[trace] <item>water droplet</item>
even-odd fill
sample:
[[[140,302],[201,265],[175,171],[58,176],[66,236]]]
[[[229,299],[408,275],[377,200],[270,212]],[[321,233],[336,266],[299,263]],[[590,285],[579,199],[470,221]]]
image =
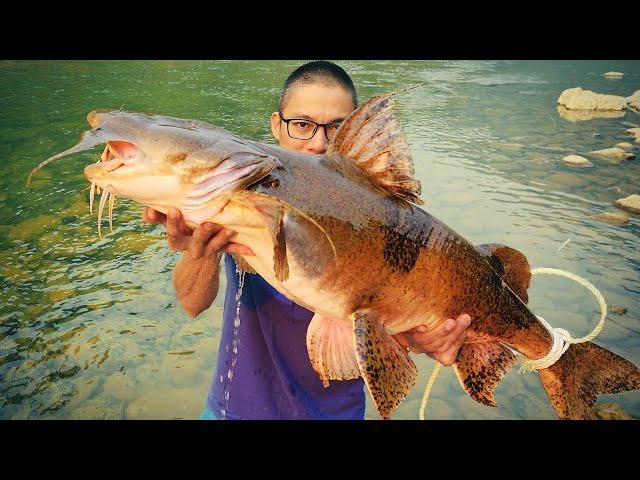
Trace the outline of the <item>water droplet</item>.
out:
[[[233,339],[231,344],[233,347],[233,357],[231,361],[231,367],[227,373],[228,380],[232,380],[234,375],[232,370],[237,363],[237,355],[240,342],[238,335],[238,331],[240,324],[240,316],[241,300],[244,283],[245,273],[236,266],[236,273],[239,277],[238,284],[238,289],[235,296],[236,304],[236,308],[234,322]],[[229,395],[228,386],[224,393],[224,397],[226,405],[226,408],[221,410],[221,412],[225,412],[228,407]],[[230,345],[226,345],[226,352],[229,352]],[[224,418],[224,413],[222,413],[222,417]],[[222,383],[222,376],[221,381]]]

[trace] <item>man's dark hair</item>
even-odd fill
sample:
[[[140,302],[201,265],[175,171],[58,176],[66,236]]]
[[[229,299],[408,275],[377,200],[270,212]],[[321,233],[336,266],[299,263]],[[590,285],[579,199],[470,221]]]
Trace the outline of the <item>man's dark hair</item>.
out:
[[[357,107],[357,94],[352,80],[345,70],[336,64],[328,61],[311,61],[299,67],[287,78],[281,91],[278,109],[281,113],[286,102],[289,91],[294,83],[312,84],[319,83],[330,85],[336,84],[346,89],[351,93],[353,100],[354,108]]]

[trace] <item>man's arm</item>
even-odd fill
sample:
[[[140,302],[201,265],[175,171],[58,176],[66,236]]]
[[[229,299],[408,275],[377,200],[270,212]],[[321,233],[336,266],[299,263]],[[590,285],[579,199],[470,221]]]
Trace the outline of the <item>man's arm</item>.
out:
[[[188,315],[194,317],[210,307],[218,292],[219,284],[219,264],[223,252],[253,255],[253,251],[249,247],[228,241],[234,232],[214,223],[204,223],[195,230],[191,230],[184,222],[180,211],[174,207],[169,210],[168,216],[149,208],[145,208],[142,213],[144,223],[160,223],[166,227],[169,246],[173,251],[184,251],[183,256],[176,266],[173,276],[173,283],[176,290],[178,299]]]
[[[205,310],[210,307],[217,295],[219,287],[219,263],[222,256],[222,252],[218,253],[214,258],[203,257],[198,259],[193,259],[188,251],[185,251],[182,257],[176,266],[172,279],[174,287],[177,293],[177,298],[186,312],[191,317],[195,317]]]

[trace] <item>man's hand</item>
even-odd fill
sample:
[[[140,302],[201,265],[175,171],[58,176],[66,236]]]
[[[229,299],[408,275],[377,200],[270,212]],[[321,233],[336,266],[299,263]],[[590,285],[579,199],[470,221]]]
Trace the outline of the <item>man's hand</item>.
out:
[[[449,319],[430,332],[426,326],[421,325],[411,330],[395,335],[394,338],[403,346],[415,353],[425,353],[446,366],[453,364],[456,358],[459,349],[464,342],[466,335],[466,329],[471,322],[470,316],[466,314],[462,314],[456,319]]]
[[[256,255],[249,247],[233,242],[229,242],[229,238],[233,236],[235,232],[224,228],[220,225],[208,222],[202,224],[194,230],[187,226],[180,211],[174,207],[170,208],[167,215],[145,206],[142,213],[142,220],[147,224],[159,223],[166,227],[169,246],[172,250],[188,252],[193,260],[203,257],[214,257],[220,252],[236,253],[247,255]]]
[[[191,317],[195,317],[210,306],[217,295],[219,284],[218,278],[219,270],[219,264],[222,252],[237,253],[247,255],[255,255],[249,247],[228,241],[236,233],[214,223],[204,223],[194,230],[188,227],[184,221],[181,212],[176,208],[170,208],[167,216],[151,208],[144,208],[142,218],[145,223],[151,224],[158,223],[164,225],[167,231],[169,247],[173,250],[184,252],[174,271],[172,279],[179,301],[187,314]]]

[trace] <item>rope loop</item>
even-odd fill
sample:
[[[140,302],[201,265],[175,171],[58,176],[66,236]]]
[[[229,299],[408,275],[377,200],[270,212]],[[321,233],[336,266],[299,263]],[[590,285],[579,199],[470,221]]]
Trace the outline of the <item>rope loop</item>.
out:
[[[568,331],[562,328],[554,328],[542,317],[535,315],[550,333],[553,339],[553,343],[550,351],[545,357],[538,359],[532,359],[526,358],[521,362],[520,373],[547,368],[557,362],[571,344],[584,343],[592,340],[602,331],[607,313],[606,303],[602,295],[595,286],[583,278],[570,272],[562,270],[550,268],[538,268],[530,270],[532,275],[541,274],[545,274],[562,276],[573,280],[585,287],[595,296],[600,306],[601,312],[601,316],[599,321],[595,328],[588,334],[583,337],[577,339],[573,339]],[[419,412],[419,416],[420,420],[424,420],[424,413],[431,390],[442,365],[437,363],[426,386]],[[513,353],[520,356],[524,356],[513,349],[509,348]]]

